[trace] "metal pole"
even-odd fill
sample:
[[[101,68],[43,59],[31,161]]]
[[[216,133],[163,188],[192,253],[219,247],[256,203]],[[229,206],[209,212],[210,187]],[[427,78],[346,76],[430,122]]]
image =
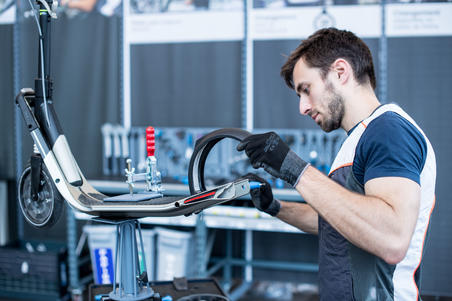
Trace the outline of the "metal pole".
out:
[[[120,86],[121,92],[120,90],[121,99],[120,97],[121,108],[120,117],[122,126],[126,129],[130,129],[131,125],[131,76],[130,72],[131,68],[130,63],[130,46],[129,42],[127,38],[127,21],[126,19],[129,13],[129,1],[122,1],[123,9],[122,19],[120,32],[121,54],[121,67]]]
[[[237,301],[248,291],[252,284],[253,278],[253,272],[252,261],[253,257],[252,252],[253,254],[252,246],[253,248],[253,243],[252,230],[248,229],[245,232],[245,251],[244,257],[246,258],[242,261],[245,262],[244,269],[244,280],[240,286],[230,293],[230,299],[233,301]]]
[[[248,262],[252,261],[253,257],[253,236],[252,230],[248,229],[245,232],[245,260]],[[253,279],[253,269],[251,264],[247,264],[245,267],[245,281],[250,283]]]
[[[254,101],[253,78],[253,42],[250,36],[250,23],[249,12],[251,12],[253,0],[244,0],[244,37],[242,43],[242,124],[248,131],[252,131],[254,126]]]
[[[198,277],[205,277],[206,271],[206,256],[207,258],[206,251],[207,229],[203,218],[203,214],[201,211],[198,215],[196,222],[195,234],[196,250],[196,267],[197,265],[196,273]]]
[[[16,3],[16,17],[14,25],[13,34],[13,58],[14,62],[13,65],[14,81],[13,88],[14,86],[13,96],[20,92],[19,91],[21,86],[20,79],[20,9],[20,5],[17,5],[18,0]],[[15,168],[16,186],[23,170],[22,153],[22,122],[19,110],[17,106],[14,106],[14,135],[15,157]],[[24,236],[24,220],[19,206],[17,206],[17,219],[17,235],[19,240],[22,240]]]
[[[383,103],[387,103],[387,86],[388,82],[387,75],[387,54],[388,50],[387,47],[386,24],[386,0],[381,0],[381,35],[379,41],[379,75],[378,92],[379,100]]]
[[[224,265],[223,272],[223,287],[225,291],[229,291],[231,287],[232,275],[232,269],[231,262],[230,262],[232,258],[232,231],[228,229],[226,231],[226,261]]]

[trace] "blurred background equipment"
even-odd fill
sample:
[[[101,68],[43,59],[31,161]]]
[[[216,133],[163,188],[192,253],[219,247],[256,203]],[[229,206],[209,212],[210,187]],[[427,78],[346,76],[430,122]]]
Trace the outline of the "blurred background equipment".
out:
[[[0,181],[0,246],[2,246],[6,244],[9,240],[10,233],[9,224],[9,219],[8,214],[9,216],[8,203],[8,196],[7,185],[6,181]]]
[[[188,127],[178,128],[156,128],[156,155],[164,182],[188,184],[188,165],[197,140],[214,129],[208,128],[192,128]],[[145,127],[136,127],[126,130],[119,125],[106,124],[102,125],[103,150],[103,176],[110,176],[121,177],[124,170],[117,167],[124,163],[126,157],[130,156],[137,173],[145,171]],[[277,129],[277,133],[283,138],[294,151],[304,158],[309,158],[310,163],[326,174],[329,172],[330,166],[345,137],[344,133],[338,131],[331,133],[325,133],[320,130]],[[245,154],[236,151],[237,141],[230,139],[225,139],[212,149],[207,159],[204,172],[209,185],[217,185],[231,181],[250,172],[256,172],[270,181],[275,188],[285,188],[283,182],[273,178],[261,170],[253,170]],[[270,130],[264,129],[256,129],[254,133],[262,133]]]
[[[45,243],[37,241],[17,241],[6,246],[0,247],[0,297],[5,298],[18,298],[24,300],[61,300],[68,297],[68,284],[67,251],[64,244],[47,242]]]

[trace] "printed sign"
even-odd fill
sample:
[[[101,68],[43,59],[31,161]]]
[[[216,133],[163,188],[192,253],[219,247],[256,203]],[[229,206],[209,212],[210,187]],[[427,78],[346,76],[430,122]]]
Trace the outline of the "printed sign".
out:
[[[13,0],[0,0],[0,24],[12,24],[15,22],[16,12],[16,8],[15,1]]]
[[[207,41],[221,41],[240,40],[244,38],[243,15],[243,1],[239,0],[219,1],[200,0],[186,1],[188,0],[164,1],[135,0],[130,2],[125,9],[125,15],[126,27],[125,36],[130,44],[153,43],[167,43]]]
[[[361,6],[333,6],[329,7],[325,10],[321,7],[300,7],[273,9],[254,9],[251,13],[251,35],[253,39],[260,40],[283,39],[299,39],[307,37],[318,29],[333,26],[338,28],[350,30],[362,37],[377,37],[381,31],[381,8],[377,5]]]
[[[254,9],[251,13],[251,35],[253,39],[260,40],[283,39],[299,39],[307,37],[318,29],[332,26],[342,29],[350,30],[362,38],[377,38],[381,35],[382,7],[376,4],[371,5],[338,5],[328,6],[325,10],[320,6],[267,8]],[[437,36],[452,35],[452,3],[422,3],[408,4],[392,3],[386,5],[386,36],[391,37],[416,36]]]
[[[387,10],[387,34],[392,37],[415,36],[437,36],[452,35],[452,3],[422,3],[418,4],[398,4],[388,5]]]
[[[207,12],[185,13],[162,14],[146,15],[135,15],[127,18],[127,38],[131,44],[148,43],[194,42],[201,41],[218,41],[239,40],[243,39],[243,13],[239,11],[237,12]]]

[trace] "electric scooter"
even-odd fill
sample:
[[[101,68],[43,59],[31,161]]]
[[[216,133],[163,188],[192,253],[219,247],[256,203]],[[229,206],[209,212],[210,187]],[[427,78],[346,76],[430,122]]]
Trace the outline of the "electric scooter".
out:
[[[150,217],[188,215],[201,212],[203,209],[235,199],[248,194],[253,185],[257,188],[261,183],[251,183],[246,179],[241,179],[207,190],[204,181],[204,166],[209,153],[216,143],[225,138],[231,138],[241,141],[251,133],[240,129],[221,129],[208,134],[197,141],[189,165],[189,175],[190,196],[182,198],[162,195],[160,178],[154,154],[155,142],[152,128],[147,134],[147,147],[148,151],[146,172],[142,174],[135,174],[130,161],[125,172],[130,190],[128,194],[110,197],[103,194],[93,188],[83,175],[73,155],[59,122],[53,106],[52,93],[53,89],[50,75],[50,47],[51,19],[55,17],[56,1],[46,0],[37,0],[39,7],[39,21],[30,0],[29,0],[39,31],[39,53],[38,76],[35,80],[34,89],[24,87],[17,96],[15,102],[23,116],[27,128],[34,142],[34,149],[29,162],[22,173],[18,185],[18,200],[25,219],[31,224],[37,227],[49,227],[55,223],[61,213],[65,201],[74,209],[92,216],[98,221],[116,225],[117,237],[113,289],[108,296],[114,300],[142,300],[151,298],[155,301],[161,301],[159,294],[154,292],[149,283],[146,270],[141,268],[139,258],[137,232],[140,238],[142,259],[146,267],[140,223],[137,218]],[[133,191],[135,181],[147,181],[146,189],[138,194]],[[208,298],[202,300],[228,300],[221,297],[216,299]]]
[[[249,193],[250,187],[248,180],[238,180],[207,190],[204,183],[204,164],[209,152],[218,141],[224,138],[232,138],[240,141],[249,135],[249,132],[239,129],[222,129],[209,134],[197,141],[189,166],[189,183],[191,195],[184,198],[167,196],[163,196],[156,185],[148,185],[149,189],[141,193],[131,193],[115,197],[109,197],[94,189],[83,175],[74,157],[58,120],[53,104],[52,94],[53,88],[50,76],[50,48],[51,20],[57,16],[51,9],[56,5],[49,0],[37,0],[39,7],[39,19],[35,16],[39,31],[39,53],[38,76],[35,80],[34,89],[28,88],[21,89],[15,100],[22,114],[27,128],[34,142],[34,151],[20,178],[18,186],[18,196],[20,207],[27,221],[37,227],[48,227],[55,223],[62,209],[64,200],[73,208],[81,212],[97,217],[114,219],[188,215],[199,212],[209,207],[241,197]],[[131,187],[138,178],[146,180],[149,184],[155,180],[155,169],[152,164],[153,154],[148,153],[149,164],[146,175],[134,175],[130,167],[127,172],[128,182]]]

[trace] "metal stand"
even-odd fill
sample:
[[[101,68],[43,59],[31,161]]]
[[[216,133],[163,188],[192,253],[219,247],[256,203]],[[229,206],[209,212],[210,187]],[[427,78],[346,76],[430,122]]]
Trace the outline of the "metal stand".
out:
[[[136,219],[120,221],[115,221],[100,219],[94,219],[97,221],[116,225],[116,236],[117,234],[114,270],[114,274],[113,291],[108,295],[111,299],[116,300],[129,301],[142,300],[153,297],[159,297],[150,286],[147,275],[145,255],[140,223]],[[143,271],[141,271],[138,253],[137,232],[139,236],[141,245],[141,258],[143,262]]]

